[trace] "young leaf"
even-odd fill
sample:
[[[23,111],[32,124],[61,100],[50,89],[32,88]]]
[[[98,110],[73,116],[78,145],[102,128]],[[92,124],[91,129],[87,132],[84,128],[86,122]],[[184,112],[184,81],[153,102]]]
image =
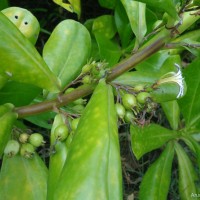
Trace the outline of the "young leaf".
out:
[[[176,100],[172,101],[162,102],[161,105],[164,112],[170,125],[173,130],[177,130],[178,128],[179,123],[180,119],[180,109],[178,104]]]
[[[194,182],[198,180],[198,177],[190,160],[184,150],[180,144],[176,143],[175,148],[178,159],[179,175],[179,193],[182,200],[186,200],[191,199],[191,195],[193,194],[197,194],[197,189]]]
[[[179,101],[180,108],[185,120],[187,128],[191,130],[191,129],[195,129],[200,130],[200,103],[199,105],[200,99],[200,94],[199,96],[200,90],[200,78],[199,80],[200,74],[200,70],[199,66],[200,64],[200,60],[198,59],[197,59],[191,63],[183,72],[183,77],[184,75],[187,86],[187,92],[185,96]]]
[[[171,177],[172,162],[174,157],[174,144],[169,142],[160,156],[148,169],[143,178],[140,188],[139,195],[139,199],[142,200],[163,200],[167,199],[167,196],[169,188]]]
[[[73,20],[64,20],[56,26],[50,37],[46,43],[43,50],[43,57],[47,64],[57,77],[61,80],[61,84],[62,88],[63,88],[73,80],[80,74],[82,67],[86,62],[90,54],[91,44],[91,40],[90,35],[87,29],[80,23]]]
[[[146,5],[143,3],[130,0],[121,0],[122,4],[123,4],[128,16],[131,26],[132,29],[136,37],[136,46],[135,46],[137,49],[143,40],[147,30],[146,24],[145,13],[146,9]]]
[[[155,124],[150,124],[150,125],[143,127],[131,126],[130,128],[131,140],[131,144],[133,152],[137,159],[140,159],[144,154],[149,152],[162,146],[168,141],[178,137],[178,133],[174,131],[170,130]]]
[[[60,91],[58,79],[54,75],[49,69],[37,51],[34,47],[28,40],[6,16],[0,12],[0,30],[1,28],[0,35],[0,58],[1,62],[0,67],[0,74],[12,80],[19,82],[32,84],[45,89],[49,91],[56,92]]]

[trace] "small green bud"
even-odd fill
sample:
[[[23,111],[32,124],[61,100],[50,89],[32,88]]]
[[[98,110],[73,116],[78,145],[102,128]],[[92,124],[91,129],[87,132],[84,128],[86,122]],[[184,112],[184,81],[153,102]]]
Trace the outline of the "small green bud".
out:
[[[25,133],[21,133],[19,136],[19,141],[22,143],[26,143],[28,141],[29,135],[30,134]]]

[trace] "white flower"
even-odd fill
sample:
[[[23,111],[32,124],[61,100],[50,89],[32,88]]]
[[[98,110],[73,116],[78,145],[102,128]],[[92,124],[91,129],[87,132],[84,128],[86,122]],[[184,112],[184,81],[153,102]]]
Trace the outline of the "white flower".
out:
[[[161,79],[159,79],[157,83],[158,85],[169,82],[173,82],[179,85],[179,92],[177,96],[177,98],[182,97],[184,92],[184,81],[183,83],[184,78],[182,77],[182,73],[180,69],[180,67],[176,62],[175,65],[177,68],[177,72],[170,72],[162,76]]]

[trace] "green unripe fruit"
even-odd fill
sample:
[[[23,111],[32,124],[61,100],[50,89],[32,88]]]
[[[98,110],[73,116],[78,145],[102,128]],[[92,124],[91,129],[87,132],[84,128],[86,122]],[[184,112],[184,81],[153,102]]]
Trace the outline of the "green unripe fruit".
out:
[[[71,124],[71,128],[74,132],[76,130],[79,122],[80,118],[76,118],[72,120]]]
[[[22,144],[20,151],[20,155],[26,158],[28,158],[28,159],[33,157],[35,152],[35,149],[33,145],[29,143],[24,143],[26,144]]]
[[[69,132],[68,127],[64,124],[60,124],[62,125],[57,126],[55,130],[54,129],[54,134],[57,140],[62,141],[64,141],[68,136]]]
[[[126,111],[125,116],[124,118],[127,123],[131,123],[135,118],[135,117],[134,113],[130,111]]]
[[[33,145],[34,147],[38,147],[42,145],[44,143],[44,139],[42,135],[39,133],[34,133],[30,135],[29,139],[29,143]]]
[[[39,35],[40,27],[39,23],[36,17],[29,11],[25,9],[18,7],[10,7],[1,11],[5,16],[9,18],[9,19],[21,32],[32,44],[35,44]]]
[[[22,143],[26,143],[28,141],[29,135],[30,134],[25,133],[21,133],[19,136],[19,141]]]
[[[123,105],[119,103],[116,103],[115,106],[117,114],[119,117],[119,118],[123,119],[125,115],[125,109]]]
[[[148,101],[146,100],[151,97],[150,93],[146,92],[140,92],[136,97],[138,102],[142,104],[144,104]]]
[[[20,145],[19,144],[16,140],[12,140],[8,141],[8,142],[4,150],[4,154],[9,157],[11,157],[15,155],[19,152]]]
[[[137,101],[135,96],[131,94],[124,94],[122,98],[122,102],[125,108],[127,109],[131,109],[137,106]]]
[[[82,82],[84,84],[90,84],[92,81],[92,77],[89,75],[87,75],[83,77]]]

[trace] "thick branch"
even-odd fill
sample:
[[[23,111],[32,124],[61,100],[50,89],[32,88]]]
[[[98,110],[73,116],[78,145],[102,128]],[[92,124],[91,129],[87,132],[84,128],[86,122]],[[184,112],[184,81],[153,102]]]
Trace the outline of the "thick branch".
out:
[[[119,63],[114,67],[112,69],[109,73],[108,71],[107,80],[107,82],[110,82],[125,72],[130,70],[136,66],[139,63],[143,61],[162,48],[172,37],[176,37],[178,32],[179,34],[183,32],[189,27],[197,20],[200,18],[199,14],[193,13],[188,12],[183,14],[182,19],[183,23],[178,27],[173,27],[176,29],[168,30],[165,29],[156,35],[148,42],[134,54],[129,58]],[[15,110],[18,114],[19,118],[37,114],[44,112],[53,110],[57,107],[60,107],[74,101],[75,100],[88,95],[94,90],[95,86],[96,85],[92,85],[84,86],[84,85],[67,94],[64,94],[59,96],[55,99],[32,105],[21,107],[16,108]]]

